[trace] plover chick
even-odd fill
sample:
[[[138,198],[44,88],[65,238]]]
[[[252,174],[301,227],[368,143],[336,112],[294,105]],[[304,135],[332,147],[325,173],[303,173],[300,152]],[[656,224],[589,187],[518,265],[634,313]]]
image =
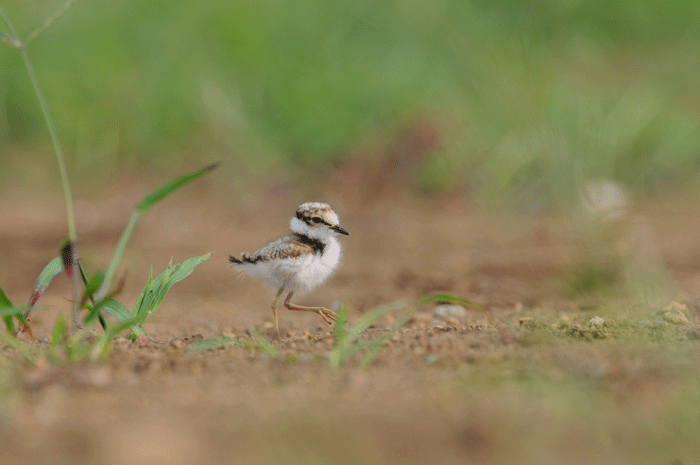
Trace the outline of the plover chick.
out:
[[[252,275],[266,278],[271,285],[278,290],[272,302],[273,319],[278,338],[279,332],[277,309],[279,299],[285,290],[289,291],[282,305],[289,310],[315,312],[330,324],[338,318],[334,312],[323,307],[305,307],[290,303],[293,294],[308,291],[321,284],[329,277],[338,265],[341,257],[341,247],[336,237],[338,234],[349,235],[348,231],[339,225],[338,216],[327,203],[309,202],[300,205],[290,223],[291,234],[268,244],[256,252],[242,254],[240,259],[228,256],[234,269]]]

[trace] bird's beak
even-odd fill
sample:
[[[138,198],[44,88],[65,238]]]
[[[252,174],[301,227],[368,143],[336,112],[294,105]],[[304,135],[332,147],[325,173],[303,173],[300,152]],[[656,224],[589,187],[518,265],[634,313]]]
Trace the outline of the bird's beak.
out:
[[[347,235],[349,235],[349,232],[345,229],[339,225],[334,225],[336,226],[332,226],[330,229],[340,234]]]

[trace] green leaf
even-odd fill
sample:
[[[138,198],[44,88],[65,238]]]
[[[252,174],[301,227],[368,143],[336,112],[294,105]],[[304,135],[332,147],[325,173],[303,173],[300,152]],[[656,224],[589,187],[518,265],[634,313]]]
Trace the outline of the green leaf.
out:
[[[94,293],[100,288],[104,279],[105,273],[102,271],[97,271],[85,284],[85,289],[82,297],[81,304],[85,304],[88,299],[93,300]],[[82,266],[81,269],[82,272]]]
[[[363,348],[365,348],[364,344],[359,344],[355,342],[362,332],[383,316],[387,314],[403,308],[407,305],[407,301],[402,300],[380,306],[368,313],[358,322],[344,334],[342,338],[336,340],[336,344],[328,357],[328,361],[331,367],[338,368],[346,360]]]
[[[255,338],[255,342],[249,345],[247,343],[246,346],[256,351],[270,356],[273,358],[279,358],[279,351],[272,343],[269,339],[256,329],[253,333],[253,337]]]
[[[68,329],[67,324],[65,319],[61,314],[57,318],[52,330],[50,341],[50,345],[55,348],[59,344],[63,342],[67,339],[68,333]]]
[[[223,347],[235,347],[239,348],[245,346],[244,342],[239,339],[223,336],[197,341],[193,343],[189,346],[189,350],[195,352],[199,351],[203,351],[215,349]]]
[[[138,318],[140,308],[148,307],[144,304],[144,300],[147,294],[152,290],[153,276],[153,266],[151,266],[148,279],[146,284],[142,290],[137,298],[133,308],[134,314]],[[170,263],[172,263],[172,257]]]
[[[17,319],[25,328],[30,334],[28,323],[23,313],[29,311],[30,307],[15,307],[9,299],[4,293],[1,287],[0,290],[0,315],[6,327],[8,334],[13,335],[15,330],[14,327],[13,317]]]
[[[0,344],[5,345],[12,348],[25,357],[25,358],[29,363],[34,364],[36,361],[34,357],[30,346],[19,341],[14,337],[9,337],[4,335],[0,333]]]
[[[143,323],[151,311],[154,311],[163,299],[167,291],[166,287],[173,269],[171,256],[170,261],[165,271],[154,280],[149,275],[149,281],[142,291],[138,299],[140,302],[138,307],[135,305],[132,312],[139,321]]]
[[[165,271],[155,278],[151,280],[141,292],[132,313],[139,323],[142,324],[149,313],[153,312],[159,307],[170,288],[176,283],[189,276],[196,267],[210,257],[211,253],[204,255],[190,258],[173,266],[169,264]]]
[[[408,322],[415,312],[416,307],[415,306],[396,319],[396,320],[385,333],[382,337],[374,341],[370,345],[369,351],[362,358],[359,364],[360,368],[365,368],[369,366],[381,349],[386,345],[396,332]]]
[[[85,284],[85,289],[80,304],[80,308],[84,307],[88,309],[89,313],[85,319],[84,323],[86,326],[95,319],[99,319],[100,322],[104,328],[106,324],[102,315],[101,309],[105,302],[106,298],[101,299],[96,301],[95,295],[102,285],[104,280],[105,274],[103,271],[97,271]],[[81,265],[79,268],[84,281],[84,271]],[[94,304],[90,305],[85,305],[89,299]]]
[[[17,310],[6,296],[1,287],[0,290],[0,315],[2,315],[2,318],[6,327],[6,330],[10,335],[14,335],[14,324],[12,318],[16,313],[13,312]]]
[[[340,302],[337,310],[338,320],[335,325],[335,343],[337,347],[342,344],[346,337],[348,321],[347,320],[347,307],[345,302]]]
[[[146,336],[145,331],[138,324],[138,322],[130,312],[119,302],[108,296],[101,304],[101,308],[115,317],[122,323],[133,322],[128,326],[132,332],[138,336]],[[110,326],[110,331],[113,329]]]
[[[0,306],[0,316],[5,317],[11,317],[20,314],[27,309],[26,307],[22,308],[14,307],[10,307]]]
[[[133,326],[137,323],[135,319],[130,319],[132,320],[122,322],[116,325],[112,326],[101,336],[98,339],[94,344],[91,350],[91,358],[94,360],[103,360],[108,355],[111,341],[117,336],[119,332],[131,327],[133,331]]]
[[[182,176],[165,184],[154,191],[148,194],[136,205],[136,209],[139,213],[143,214],[156,203],[182,186],[214,169],[219,166],[219,161],[208,166],[188,174]]]
[[[343,345],[346,346],[359,337],[359,335],[373,324],[380,318],[385,315],[400,309],[406,306],[407,302],[403,300],[398,301],[380,306],[368,313],[358,322],[351,328],[343,342]]]
[[[14,306],[11,301],[7,297],[1,287],[0,288],[0,307],[12,307]]]
[[[33,307],[36,302],[44,292],[54,277],[61,273],[64,269],[62,257],[59,256],[50,261],[41,272],[32,290],[29,301],[29,307]]]

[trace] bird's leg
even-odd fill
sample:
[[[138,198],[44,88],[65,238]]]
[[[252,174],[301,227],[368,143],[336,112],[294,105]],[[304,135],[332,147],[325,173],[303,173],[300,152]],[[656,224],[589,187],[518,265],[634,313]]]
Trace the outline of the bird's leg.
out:
[[[280,338],[280,334],[279,330],[277,312],[277,308],[279,299],[285,288],[283,285],[278,291],[273,301],[272,305],[273,317],[276,331],[278,340]]]
[[[289,310],[294,311],[305,311],[314,312],[318,314],[329,324],[333,322],[338,320],[337,314],[330,310],[323,307],[308,307],[296,305],[290,302],[294,292],[292,290],[287,296],[284,302],[284,306]]]

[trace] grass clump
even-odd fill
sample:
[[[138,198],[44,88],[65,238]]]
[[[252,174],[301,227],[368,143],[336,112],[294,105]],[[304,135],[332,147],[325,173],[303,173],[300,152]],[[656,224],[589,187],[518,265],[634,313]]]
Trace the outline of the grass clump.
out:
[[[55,277],[64,272],[70,277],[75,273],[81,277],[84,288],[78,307],[87,311],[82,323],[74,314],[74,323],[80,330],[72,336],[62,316],[54,323],[51,340],[52,349],[60,343],[64,344],[66,359],[77,360],[85,357],[100,358],[107,354],[110,341],[124,330],[130,329],[129,337],[145,342],[147,335],[141,326],[148,316],[158,308],[173,285],[190,275],[197,266],[209,258],[211,253],[190,258],[174,265],[171,260],[166,270],[154,278],[152,269],[147,282],[130,311],[115,298],[122,286],[112,289],[111,282],[113,274],[126,246],[128,239],[138,217],[155,203],[184,184],[181,180],[190,181],[213,169],[217,165],[212,165],[179,178],[148,194],[138,205],[115,250],[107,272],[97,271],[88,279],[82,265],[75,257],[74,246],[67,240],[62,248],[61,255],[51,260],[41,272],[31,292],[28,307],[17,307],[8,299],[0,287],[0,312],[8,335],[1,339],[6,343],[21,329],[31,334],[29,323],[30,311]],[[97,319],[105,332],[98,337],[87,328]],[[106,311],[119,321],[116,325],[108,327],[103,315]],[[13,318],[19,323],[19,328],[15,328]]]
[[[506,344],[515,343],[514,339],[506,333],[500,322],[494,318],[486,308],[465,298],[442,292],[437,292],[409,301],[401,300],[380,306],[369,312],[353,326],[349,328],[346,317],[347,310],[344,304],[339,307],[338,314],[339,318],[335,328],[335,344],[328,357],[328,364],[333,368],[339,368],[359,352],[363,354],[358,363],[361,368],[369,367],[380,350],[388,344],[394,334],[406,324],[421,305],[446,303],[459,305],[485,313],[498,332],[502,340]],[[360,339],[361,334],[386,315],[402,309],[406,309],[383,333],[380,337],[372,339]]]
[[[172,260],[164,272],[153,279],[152,269],[147,283],[130,312],[115,299],[121,287],[112,288],[112,280],[137,220],[155,204],[181,187],[216,168],[218,163],[213,164],[179,177],[146,195],[137,205],[116,247],[107,270],[95,272],[89,280],[76,254],[77,236],[70,185],[68,179],[65,161],[55,125],[27,52],[27,45],[68,9],[75,1],[68,1],[22,42],[4,11],[0,8],[0,17],[11,34],[0,33],[0,38],[4,44],[19,50],[40,106],[51,137],[61,179],[67,212],[68,238],[62,245],[60,255],[49,262],[41,272],[31,293],[28,305],[24,307],[15,306],[0,287],[0,314],[7,333],[0,338],[0,342],[16,348],[30,361],[34,360],[31,350],[26,349],[14,338],[19,330],[24,331],[32,335],[29,320],[30,311],[53,279],[64,271],[72,281],[72,296],[73,322],[79,330],[73,335],[63,316],[59,316],[53,326],[48,352],[54,359],[59,346],[63,347],[65,357],[69,362],[88,357],[96,359],[106,356],[111,341],[121,332],[129,329],[132,337],[145,341],[146,335],[141,326],[149,314],[158,308],[172,285],[188,276],[199,264],[209,258],[210,254],[191,258],[173,266]],[[102,335],[97,335],[88,328],[96,319],[104,329]],[[119,322],[108,327],[103,312],[111,313]],[[81,323],[78,314],[80,308],[88,311]],[[15,319],[19,324],[19,329],[15,327]],[[79,291],[82,282],[82,297]]]
[[[314,360],[324,362],[334,369],[338,369],[356,360],[357,366],[368,369],[378,354],[391,340],[394,335],[411,319],[417,309],[423,305],[448,303],[461,305],[486,314],[496,328],[505,344],[512,344],[515,340],[507,334],[500,323],[491,316],[487,309],[464,298],[443,292],[438,292],[410,300],[400,300],[378,306],[364,315],[352,326],[347,320],[347,306],[342,301],[337,310],[338,318],[334,328],[333,345],[326,356],[313,357]],[[282,358],[278,346],[284,346],[288,341],[279,341],[275,344],[258,331],[251,331],[252,340],[248,340],[232,337],[222,336],[193,343],[189,348],[194,351],[212,350],[225,347],[243,348],[266,354],[275,359],[285,362],[292,362],[295,356],[291,355],[286,359]],[[403,310],[386,329],[370,331],[384,316]]]
[[[259,331],[253,331],[253,339],[246,340],[234,337],[222,336],[203,340],[195,342],[190,346],[190,350],[196,352],[217,349],[227,347],[241,348],[255,351],[269,356],[274,359],[280,358],[280,352],[270,340]]]

